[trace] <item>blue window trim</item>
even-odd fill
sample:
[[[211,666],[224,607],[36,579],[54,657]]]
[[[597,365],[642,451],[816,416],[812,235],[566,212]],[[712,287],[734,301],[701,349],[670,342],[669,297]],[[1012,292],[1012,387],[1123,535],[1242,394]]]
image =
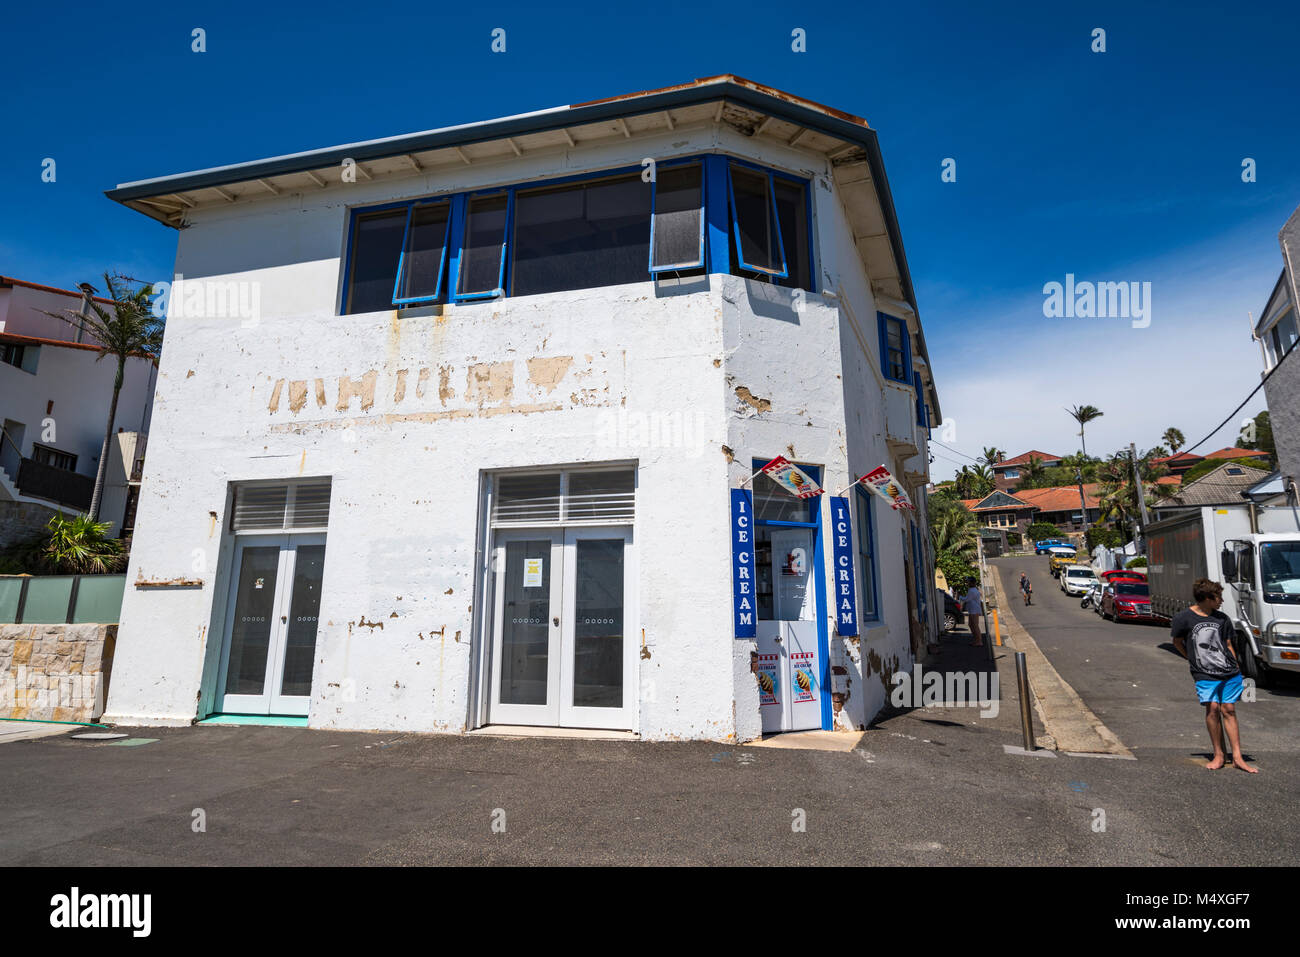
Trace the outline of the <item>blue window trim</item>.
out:
[[[921,374],[919,371],[913,371],[913,383],[916,394],[915,398],[916,402],[917,425],[924,428],[929,428],[928,415],[928,410],[924,400],[924,392]]]
[[[700,163],[700,186],[701,196],[698,256],[694,262],[656,266],[654,261],[655,243],[655,224],[657,217],[657,168],[669,168],[673,165],[683,166],[688,164],[656,164],[656,174],[651,183],[651,192],[649,262],[649,271],[652,276],[662,272],[671,272],[704,267],[706,250],[705,243],[706,224],[708,203],[705,194],[707,187],[704,165]]]
[[[785,254],[776,205],[772,171],[732,159],[728,166],[728,192],[730,203],[732,225],[739,268],[778,278],[788,278],[788,263]],[[734,178],[731,174],[731,169],[734,165],[764,173],[767,182],[769,202],[768,213],[776,229],[777,250],[780,254],[781,270],[777,271],[744,262],[734,190]]]
[[[449,289],[451,302],[466,302],[507,297],[506,286],[507,264],[513,220],[515,187],[496,188],[472,191],[466,194],[462,215],[463,219],[456,259],[457,274],[455,278],[455,284]],[[459,270],[463,257],[465,240],[469,225],[470,212],[469,207],[473,199],[497,198],[503,196],[506,200],[506,218],[499,262],[498,282],[493,290],[473,290],[462,293],[459,288]]]
[[[928,603],[926,599],[927,588],[925,570],[925,563],[922,553],[921,539],[918,527],[914,523],[911,528],[914,574],[918,613],[923,626],[928,625]]]
[[[859,622],[879,622],[881,618],[877,568],[876,535],[873,494],[858,484],[856,488],[859,508],[864,510],[865,522],[860,524],[866,527],[868,548],[867,553],[870,564],[870,586],[871,610],[869,614],[864,614],[859,601]],[[856,551],[860,557],[863,551],[860,543]]]
[[[881,372],[884,378],[907,385],[913,385],[912,380],[908,378],[908,371],[911,366],[910,339],[906,322],[898,318],[878,311],[878,329],[880,353]],[[890,374],[889,350],[887,330],[889,321],[899,323],[902,350],[903,378],[897,378]]]
[[[706,269],[709,273],[730,274],[730,243],[728,187],[728,157],[722,154],[708,154],[703,157],[705,180],[705,194],[704,198],[707,226],[707,262]]]
[[[405,228],[392,301],[393,306],[436,302],[440,296],[444,271],[446,266],[451,222],[449,196],[438,199],[411,203],[407,212],[407,220]],[[434,293],[429,296],[399,298],[399,293],[402,287],[403,273],[406,266],[406,251],[414,214],[417,208],[444,204],[448,204],[448,219],[444,229],[444,236]]]
[[[349,209],[340,281],[339,315],[347,315],[352,282],[351,274],[358,221],[361,216],[401,208],[408,209],[408,228],[412,206],[448,201],[451,207],[443,257],[446,274],[439,277],[440,297],[448,302],[467,302],[495,298],[497,290],[458,294],[459,272],[463,256],[468,197],[496,194],[507,195],[507,226],[498,287],[505,298],[511,296],[511,243],[514,224],[514,196],[516,192],[585,181],[592,181],[642,171],[643,166],[624,166],[546,179],[460,192],[428,195]],[[734,165],[760,172],[768,177],[770,212],[775,220],[783,267],[780,274],[739,263],[741,268],[787,279],[789,268],[775,206],[774,183],[777,178],[804,186],[811,292],[816,292],[816,248],[811,181],[805,177],[764,166],[717,151],[677,157],[657,163],[659,169],[691,164],[702,164],[703,240],[703,267],[707,273],[731,274],[731,245],[737,231],[734,221],[729,168]],[[392,302],[397,308],[435,300],[422,297]],[[647,278],[651,280],[666,267],[648,271]],[[653,231],[653,192],[652,188],[651,222]],[[404,258],[406,236],[404,232],[402,254]],[[403,264],[399,258],[398,282]]]

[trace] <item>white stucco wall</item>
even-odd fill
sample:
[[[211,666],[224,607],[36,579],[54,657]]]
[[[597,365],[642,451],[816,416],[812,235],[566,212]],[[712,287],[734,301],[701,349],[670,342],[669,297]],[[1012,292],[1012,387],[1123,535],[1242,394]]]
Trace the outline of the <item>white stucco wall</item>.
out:
[[[460,731],[475,722],[475,579],[480,477],[485,470],[620,461],[637,465],[638,627],[638,730],[645,739],[749,739],[760,729],[749,643],[732,639],[731,565],[727,491],[747,475],[750,456],[784,454],[825,465],[825,484],[833,490],[889,458],[874,373],[875,314],[869,286],[819,157],[776,148],[759,155],[738,133],[711,128],[662,138],[355,186],[351,191],[276,197],[198,213],[181,237],[176,271],[187,277],[258,282],[261,312],[256,322],[173,317],[169,323],[106,720],[184,724],[212,710],[230,582],[229,490],[231,482],[329,475],[333,486],[310,720],[317,727]],[[641,161],[641,156],[698,152],[722,147],[816,177],[817,264],[825,285],[853,303],[864,336],[853,335],[836,297],[811,296],[796,314],[787,291],[723,275],[684,288],[648,282],[428,310],[336,316],[348,206]],[[856,640],[832,638],[832,662],[850,664],[850,693],[837,725],[860,728],[879,708],[879,670],[908,660],[907,604],[902,585],[901,516],[876,509],[882,620]],[[674,437],[628,434],[618,423],[682,422]],[[762,412],[736,395],[739,385],[772,404]]]

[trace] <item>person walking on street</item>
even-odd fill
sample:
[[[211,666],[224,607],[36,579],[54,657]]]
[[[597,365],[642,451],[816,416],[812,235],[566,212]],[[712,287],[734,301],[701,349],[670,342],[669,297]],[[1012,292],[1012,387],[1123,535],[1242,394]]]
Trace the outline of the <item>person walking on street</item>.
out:
[[[962,602],[967,615],[969,629],[973,638],[972,645],[976,647],[983,647],[983,638],[980,623],[983,612],[983,599],[975,577],[971,576],[967,580],[968,590]]]
[[[1032,604],[1032,586],[1026,574],[1022,571],[1020,574],[1019,587],[1024,599],[1025,606]]]
[[[1222,585],[1202,577],[1192,584],[1195,604],[1175,615],[1171,622],[1171,637],[1178,652],[1187,658],[1200,703],[1205,706],[1206,724],[1211,738],[1213,755],[1206,767],[1214,771],[1225,766],[1224,733],[1231,746],[1233,767],[1255,774],[1259,770],[1247,763],[1241,748],[1235,706],[1243,690],[1238,651],[1234,649],[1235,631],[1231,618],[1219,611],[1222,602]]]

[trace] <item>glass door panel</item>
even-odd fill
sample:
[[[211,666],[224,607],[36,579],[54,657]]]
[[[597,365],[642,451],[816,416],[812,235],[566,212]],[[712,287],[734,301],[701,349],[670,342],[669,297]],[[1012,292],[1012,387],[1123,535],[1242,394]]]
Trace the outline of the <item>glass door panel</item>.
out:
[[[495,560],[496,624],[494,630],[494,656],[496,677],[492,698],[492,720],[500,723],[558,723],[558,695],[559,591],[562,575],[557,565],[562,550],[557,534],[543,532],[498,535]]]
[[[624,542],[621,538],[610,540],[579,539],[575,544],[576,554],[574,645],[574,680],[572,706],[620,708],[623,703]]]
[[[275,625],[275,613],[281,551],[280,542],[241,547],[239,553],[224,690],[227,697],[234,696],[260,699],[265,697],[267,668]]]
[[[307,714],[310,700],[321,594],[325,549],[325,543],[315,544],[314,539],[295,539],[285,580],[291,590],[284,600],[287,607],[281,614],[281,646],[273,660],[279,666],[272,687],[279,690],[272,693],[271,714]]]
[[[563,631],[562,704],[559,717],[562,726],[625,729],[633,727],[633,705],[635,697],[627,687],[627,676],[633,673],[631,632],[628,627],[628,611],[631,606],[629,556],[632,530],[625,528],[601,529],[569,529],[566,534]]]

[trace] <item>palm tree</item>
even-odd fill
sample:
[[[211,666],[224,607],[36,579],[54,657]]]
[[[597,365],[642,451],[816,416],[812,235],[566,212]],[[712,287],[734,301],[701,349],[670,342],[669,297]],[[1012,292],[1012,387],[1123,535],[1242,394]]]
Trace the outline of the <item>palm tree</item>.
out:
[[[1086,424],[1105,414],[1091,404],[1083,406],[1077,406],[1073,409],[1066,409],[1067,413],[1074,417],[1080,426],[1080,436],[1082,444],[1082,452],[1086,457],[1086,441],[1084,434]]]
[[[1036,487],[1035,483],[1041,480],[1046,470],[1041,457],[1035,456],[1031,456],[1026,465],[1024,471],[1024,480],[1021,485],[1026,488],[1032,488]]]
[[[1170,427],[1162,434],[1162,440],[1170,449],[1172,454],[1177,454],[1178,450],[1187,443],[1182,432],[1175,427]]]
[[[1006,452],[995,447],[985,447],[980,461],[984,464],[990,466],[995,465],[1002,461],[1006,456]]]
[[[21,564],[24,573],[41,572],[57,575],[79,574],[84,575],[105,574],[121,569],[127,560],[123,541],[105,537],[112,523],[95,521],[88,515],[66,516],[56,513],[47,524],[45,532],[34,541],[17,547],[11,551]]]
[[[106,476],[108,456],[127,359],[135,356],[157,361],[163,338],[163,321],[153,315],[149,299],[153,293],[152,285],[145,284],[133,289],[126,278],[105,273],[104,278],[112,304],[109,310],[88,296],[89,314],[67,309],[64,313],[45,313],[83,329],[90,336],[98,350],[97,361],[109,356],[116,360],[116,375],[90,507],[87,513],[92,520],[97,518]]]

